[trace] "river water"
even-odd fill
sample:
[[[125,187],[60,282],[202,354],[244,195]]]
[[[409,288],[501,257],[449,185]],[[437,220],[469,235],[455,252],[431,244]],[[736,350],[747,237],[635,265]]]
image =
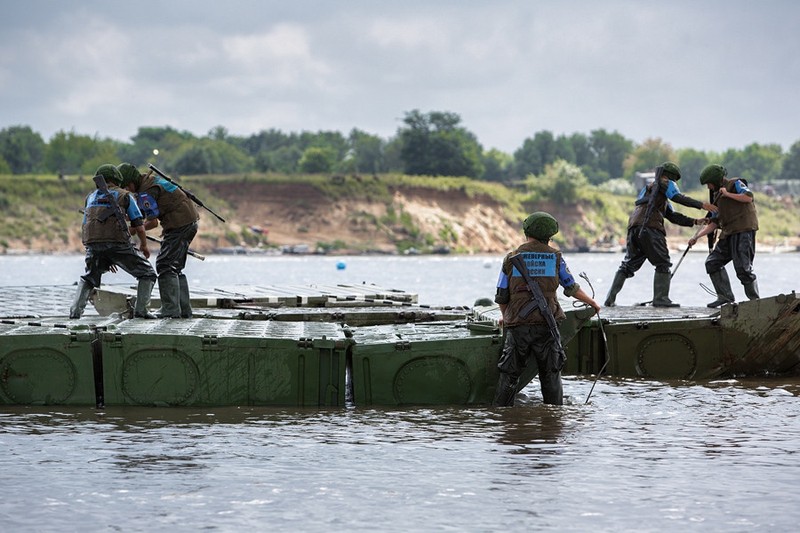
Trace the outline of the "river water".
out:
[[[542,406],[536,382],[527,387],[521,404],[513,408],[339,408],[335,409],[223,408],[208,409],[0,407],[0,531],[10,531],[334,531],[794,531],[800,515],[800,378],[775,378],[697,382],[662,382],[600,378],[586,404],[592,378],[565,377],[566,406]],[[186,266],[191,283],[201,286],[241,283],[260,284],[369,283],[418,293],[422,305],[471,305],[476,298],[492,296],[501,257],[307,257],[213,256]],[[81,256],[0,256],[0,285],[72,284],[82,272]],[[760,254],[755,266],[763,296],[799,290],[800,254]],[[703,305],[712,299],[699,284],[711,286],[703,269],[704,254],[690,252],[673,280],[672,298],[684,305]],[[621,254],[576,254],[566,257],[574,274],[585,271],[602,299],[621,258]],[[619,305],[652,299],[652,268],[648,264],[619,293]],[[122,273],[104,278],[107,283],[128,282]],[[729,266],[736,296],[745,297]]]

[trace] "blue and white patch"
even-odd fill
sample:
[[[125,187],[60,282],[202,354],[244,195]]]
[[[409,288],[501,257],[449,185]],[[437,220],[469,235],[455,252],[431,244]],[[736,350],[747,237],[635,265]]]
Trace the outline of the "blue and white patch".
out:
[[[155,218],[159,216],[160,212],[157,201],[151,195],[146,192],[142,192],[137,195],[137,202],[143,214],[147,218]]]
[[[534,277],[555,277],[557,272],[556,269],[557,257],[555,253],[539,252],[522,252],[520,254],[527,268],[529,276]],[[521,273],[513,266],[512,276],[516,277],[520,277]]]

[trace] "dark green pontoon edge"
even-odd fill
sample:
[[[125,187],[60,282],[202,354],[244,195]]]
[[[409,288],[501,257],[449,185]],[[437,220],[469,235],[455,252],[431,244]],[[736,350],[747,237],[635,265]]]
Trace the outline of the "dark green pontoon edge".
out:
[[[0,405],[145,406],[273,406],[320,407],[420,405],[490,405],[498,379],[496,364],[502,345],[498,307],[429,307],[416,304],[416,294],[366,285],[341,285],[330,287],[227,287],[191,293],[196,318],[152,320],[126,318],[136,291],[128,286],[103,287],[92,299],[97,313],[75,320],[63,319],[74,287],[0,287]],[[800,300],[794,292],[724,306],[720,309],[692,308],[665,309],[641,307],[603,309],[599,319],[585,309],[571,309],[560,327],[568,358],[564,374],[593,377],[603,368],[603,376],[660,380],[703,380],[750,376],[800,375]],[[531,368],[520,381],[520,389],[536,376]]]

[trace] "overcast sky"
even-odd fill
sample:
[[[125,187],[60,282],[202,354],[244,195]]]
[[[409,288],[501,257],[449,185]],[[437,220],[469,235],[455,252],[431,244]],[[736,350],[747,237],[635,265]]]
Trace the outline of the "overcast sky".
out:
[[[0,128],[28,124],[46,140],[61,130],[128,141],[141,126],[169,126],[204,137],[212,127],[223,125],[231,134],[244,136],[273,128],[288,132],[334,130],[347,134],[353,127],[386,138],[394,136],[408,110],[455,112],[484,147],[512,153],[541,129],[558,134],[586,133],[603,127],[637,142],[658,137],[675,147],[717,151],[759,143],[779,143],[786,149],[800,138],[800,1],[725,1],[343,0],[123,0],[0,0]]]

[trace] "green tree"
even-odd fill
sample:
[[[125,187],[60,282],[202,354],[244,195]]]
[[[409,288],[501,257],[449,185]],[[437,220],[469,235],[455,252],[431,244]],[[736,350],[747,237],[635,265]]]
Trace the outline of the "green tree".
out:
[[[394,172],[399,173],[404,171],[404,164],[402,156],[403,142],[399,135],[389,139],[384,146],[383,152],[385,169],[386,172]]]
[[[224,141],[206,138],[184,143],[177,149],[177,153],[170,167],[175,173],[187,175],[210,174],[227,174],[247,171],[253,167],[253,159],[234,146]]]
[[[273,128],[268,130],[263,130],[244,139],[233,141],[244,151],[253,157],[263,152],[269,152],[284,146],[291,144],[291,136]]]
[[[783,160],[780,174],[780,178],[784,180],[800,180],[800,141],[796,141],[790,148]]]
[[[263,172],[271,171],[289,173],[294,172],[302,153],[301,149],[291,149],[297,138],[274,128],[267,130],[263,130],[246,138],[228,139],[244,152],[254,158],[256,170]]]
[[[780,175],[783,156],[782,147],[777,144],[761,145],[757,143],[753,143],[740,150],[730,149],[723,154],[723,158],[730,177],[741,177],[752,183],[763,183],[774,180]]]
[[[596,157],[593,151],[590,139],[586,135],[579,133],[573,133],[568,139],[574,158],[572,161],[579,167],[592,167],[596,161]]]
[[[73,131],[67,132],[61,131],[54,133],[46,147],[44,162],[46,171],[66,174],[87,173],[93,173],[99,165],[106,163],[116,164],[119,159],[118,153],[123,145],[118,141],[77,134]]]
[[[510,177],[510,173],[514,160],[513,156],[493,148],[483,153],[483,160],[484,172],[482,179],[489,181],[500,182],[507,181]]]
[[[684,190],[706,189],[699,182],[699,177],[702,170],[709,164],[713,162],[711,157],[704,152],[688,148],[678,150],[676,155],[678,164],[681,170],[682,178],[680,182],[680,188]]]
[[[211,129],[207,135],[209,139],[220,141],[228,141],[228,129],[220,125]]]
[[[334,164],[343,160],[348,152],[350,148],[348,141],[340,132],[330,131],[319,131],[317,132],[302,132],[297,139],[296,143],[301,150],[305,151],[306,148],[313,147],[328,148],[334,153]]]
[[[336,163],[336,153],[331,147],[322,147],[310,146],[304,151],[299,163],[300,171],[308,173],[321,173],[330,172]]]
[[[579,198],[579,193],[589,182],[578,166],[563,160],[558,160],[546,166],[542,175],[529,177],[531,188],[541,196],[562,205],[574,205]]]
[[[533,138],[528,138],[523,141],[523,145],[514,153],[514,165],[513,172],[515,176],[520,177],[530,174],[541,174],[546,166],[558,160],[562,160],[571,163],[577,163],[579,152],[582,159],[588,160],[587,153],[589,149],[588,144],[580,145],[580,139],[573,136],[569,137],[562,135],[556,137],[549,131],[543,130],[536,133]]]
[[[676,162],[676,155],[673,149],[668,143],[664,143],[660,138],[651,139],[647,139],[641,144],[635,147],[631,153],[626,158],[623,164],[624,172],[623,178],[631,179],[636,172],[648,171],[653,169],[664,162],[669,161]]]
[[[402,143],[401,154],[406,173],[414,175],[450,176],[464,176],[476,178],[482,175],[484,171],[481,159],[482,148],[474,134],[459,125],[461,119],[457,114],[448,112],[432,112],[425,114],[415,110],[406,113],[404,120],[406,126],[397,131]]]
[[[595,155],[595,161],[593,165],[594,172],[600,175],[606,175],[611,179],[623,177],[624,173],[623,164],[626,158],[633,148],[633,142],[627,139],[617,132],[608,133],[605,129],[598,129],[591,132],[590,139],[592,151]]]
[[[556,159],[556,144],[554,136],[550,131],[542,131],[536,132],[533,138],[526,138],[523,142],[522,146],[514,153],[514,173],[517,177],[521,177],[531,174],[538,175],[543,173],[546,165],[553,163]]]
[[[0,157],[5,160],[13,174],[32,173],[43,169],[45,147],[45,143],[40,134],[35,132],[28,126],[17,125],[0,130]]]
[[[260,152],[258,158],[260,169],[289,174],[296,173],[299,167],[299,162],[303,154],[299,147],[295,145],[287,145],[268,152]]]
[[[378,173],[385,171],[383,156],[384,143],[378,136],[372,135],[357,129],[352,129],[348,137],[349,153],[352,160],[353,167],[353,171],[358,172]]]
[[[189,132],[180,132],[171,127],[140,127],[136,135],[131,138],[131,144],[123,145],[118,151],[120,160],[129,162],[136,165],[143,165],[149,162],[153,162],[160,167],[173,165],[179,156],[179,152],[186,143],[197,140],[196,136]]]

